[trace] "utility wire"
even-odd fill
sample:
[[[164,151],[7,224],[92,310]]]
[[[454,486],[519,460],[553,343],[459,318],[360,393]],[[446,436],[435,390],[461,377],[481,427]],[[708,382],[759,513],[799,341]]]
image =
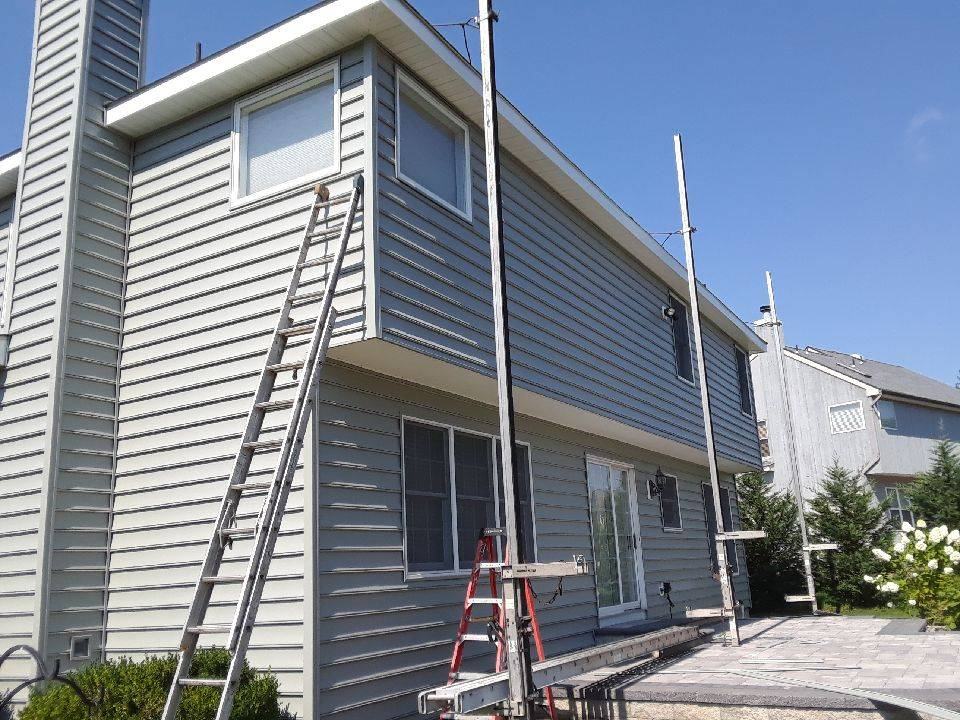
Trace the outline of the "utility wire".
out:
[[[479,30],[479,25],[476,17],[472,17],[464,21],[447,23],[436,23],[432,25],[437,28],[452,27],[460,27],[463,37],[463,41],[468,61],[473,64],[466,31],[467,26]]]

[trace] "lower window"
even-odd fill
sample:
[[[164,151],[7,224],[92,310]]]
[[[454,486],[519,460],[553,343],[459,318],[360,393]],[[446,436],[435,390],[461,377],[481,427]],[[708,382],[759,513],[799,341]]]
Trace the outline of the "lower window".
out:
[[[716,514],[712,489],[711,485],[703,483],[702,490],[708,535],[708,542],[712,568],[715,573],[719,570],[716,543],[715,539],[717,531]],[[731,531],[733,527],[730,496],[728,488],[720,487],[721,510],[724,531]],[[739,567],[735,541],[730,540],[725,543],[728,562],[731,568],[731,572],[735,574],[739,572]]]
[[[472,567],[478,537],[484,528],[501,526],[505,518],[502,477],[498,471],[500,455],[499,441],[491,437],[449,427],[405,420],[403,426],[403,485],[406,558],[407,570],[414,573],[466,571]],[[518,444],[514,475],[522,510],[521,521],[525,561],[535,562],[535,534],[529,448]]]
[[[900,488],[894,487],[886,487],[885,494],[890,503],[888,511],[891,519],[898,528],[905,522],[914,525],[914,515],[911,509],[910,500]]]

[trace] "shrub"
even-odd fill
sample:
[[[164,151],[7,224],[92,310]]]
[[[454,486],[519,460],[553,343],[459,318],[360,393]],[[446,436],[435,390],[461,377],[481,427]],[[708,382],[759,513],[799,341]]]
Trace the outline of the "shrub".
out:
[[[915,514],[933,524],[944,524],[950,527],[960,527],[960,459],[957,455],[955,444],[943,439],[935,447],[931,454],[931,466],[928,472],[917,474],[915,481],[904,487]]]
[[[60,683],[51,683],[32,692],[26,705],[19,715],[19,720],[155,720],[161,716],[169,687],[176,668],[177,656],[171,655],[164,657],[150,657],[139,662],[126,658],[91,664],[68,674],[97,705],[91,712],[72,689]],[[257,673],[245,663],[230,720],[277,720],[282,717],[278,697],[278,681],[272,673]],[[184,689],[177,720],[209,720],[214,717],[221,693],[218,687],[190,687]],[[224,649],[201,649],[195,654],[191,673],[193,677],[225,677],[230,661],[230,654]]]
[[[960,623],[960,578],[956,575],[960,561],[960,529],[949,530],[944,524],[925,532],[927,525],[923,520],[918,520],[916,528],[905,522],[895,538],[890,552],[875,547],[873,553],[882,564],[882,571],[876,575],[865,575],[863,580],[876,588],[881,594],[894,598],[886,604],[891,607],[896,603],[915,607],[920,615],[934,624],[956,629]]]

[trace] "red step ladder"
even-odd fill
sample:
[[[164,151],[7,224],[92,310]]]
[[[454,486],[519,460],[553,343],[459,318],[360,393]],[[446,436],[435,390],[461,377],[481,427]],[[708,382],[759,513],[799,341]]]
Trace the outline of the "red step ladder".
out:
[[[460,622],[458,626],[453,653],[447,680],[448,685],[458,681],[480,677],[484,673],[465,673],[460,671],[466,642],[491,642],[497,645],[495,672],[502,672],[505,666],[506,652],[503,631],[503,615],[502,598],[498,595],[497,570],[503,566],[498,562],[493,537],[504,533],[498,529],[485,529],[477,540],[474,562],[468,584]],[[538,660],[543,661],[545,657],[540,629],[536,614],[535,597],[529,580],[524,580],[524,591]],[[549,686],[544,691],[551,720],[558,720],[552,690]],[[485,570],[488,575],[490,597],[476,596],[481,582],[481,575]],[[473,618],[473,608],[478,605],[490,605],[492,615],[488,618]],[[470,625],[487,619],[487,633],[470,633]],[[452,720],[454,713],[442,713],[441,718]],[[509,563],[509,554],[504,561]]]

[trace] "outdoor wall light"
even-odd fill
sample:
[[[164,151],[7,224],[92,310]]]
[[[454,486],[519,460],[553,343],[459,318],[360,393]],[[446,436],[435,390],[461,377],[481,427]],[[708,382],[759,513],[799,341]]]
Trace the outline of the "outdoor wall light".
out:
[[[651,497],[658,496],[662,493],[667,479],[661,468],[658,466],[656,472],[649,482],[649,490]]]

